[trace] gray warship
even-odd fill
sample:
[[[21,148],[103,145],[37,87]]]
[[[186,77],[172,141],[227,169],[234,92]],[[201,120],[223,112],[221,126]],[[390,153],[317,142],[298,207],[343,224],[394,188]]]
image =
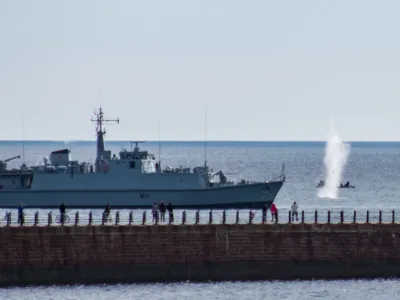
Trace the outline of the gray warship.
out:
[[[18,169],[7,169],[7,162],[21,157],[16,156],[0,162],[0,208],[16,207],[21,203],[27,208],[53,208],[58,207],[62,201],[70,208],[94,208],[103,207],[108,203],[115,208],[150,208],[154,202],[172,203],[175,208],[200,209],[215,209],[244,208],[253,209],[271,205],[285,181],[284,164],[279,176],[271,181],[257,182],[251,182],[243,180],[239,182],[229,181],[227,177],[222,171],[214,172],[205,161],[204,165],[192,168],[186,167],[173,168],[169,167],[162,168],[161,161],[157,161],[155,155],[139,148],[139,142],[135,142],[135,147],[129,151],[124,149],[119,152],[119,157],[105,149],[104,142],[105,131],[104,124],[110,122],[119,122],[119,120],[106,120],[101,107],[95,114],[97,139],[97,150],[96,161],[92,164],[70,160],[70,149],[63,149],[54,151],[39,165],[29,167],[24,164]]]

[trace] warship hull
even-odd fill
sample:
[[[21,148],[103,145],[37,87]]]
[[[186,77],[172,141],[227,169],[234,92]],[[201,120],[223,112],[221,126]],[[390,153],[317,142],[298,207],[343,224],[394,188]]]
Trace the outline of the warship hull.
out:
[[[115,190],[108,189],[100,190],[20,190],[6,190],[0,191],[0,208],[16,208],[20,203],[26,208],[56,208],[63,202],[69,208],[103,208],[108,202],[114,208],[148,208],[152,206],[154,202],[158,203],[162,201],[167,204],[171,202],[174,208],[202,209],[223,208],[244,208],[253,209],[262,208],[265,204],[269,207],[273,202],[283,184],[283,181],[274,181],[272,182],[238,185],[199,189],[163,190],[137,189]]]

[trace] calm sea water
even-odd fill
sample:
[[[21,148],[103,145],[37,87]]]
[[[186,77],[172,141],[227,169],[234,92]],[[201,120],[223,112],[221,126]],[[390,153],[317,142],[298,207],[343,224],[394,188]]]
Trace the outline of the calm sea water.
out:
[[[210,283],[200,284],[190,283],[166,284],[146,284],[75,286],[32,287],[0,289],[0,299],[15,300],[30,300],[34,299],[47,300],[73,300],[80,299],[85,300],[94,299],[98,300],[121,299],[173,300],[177,299],[198,300],[212,299],[219,300],[230,300],[234,299],[247,300],[263,300],[267,299],[276,300],[298,300],[325,299],[329,300],[344,299],[392,300],[400,299],[400,285],[398,280],[350,280],[346,281],[282,281],[270,282]]]
[[[303,208],[333,207],[344,208],[395,208],[400,207],[399,197],[400,193],[400,143],[393,142],[383,143],[351,143],[351,151],[344,171],[343,182],[347,181],[356,186],[356,189],[342,189],[338,199],[332,200],[322,200],[318,198],[315,186],[318,180],[323,179],[324,166],[323,161],[325,143],[321,142],[209,142],[206,150],[208,165],[216,171],[223,170],[231,179],[263,180],[272,179],[280,174],[282,164],[284,163],[287,176],[287,181],[276,198],[277,207],[288,207],[294,200]],[[93,162],[95,158],[95,142],[74,142],[70,143],[56,142],[31,141],[25,143],[25,162],[35,165],[43,160],[51,151],[70,147],[72,159],[89,162]],[[160,154],[163,166],[204,166],[205,150],[203,142],[162,142]],[[10,142],[0,141],[0,159],[23,154],[21,142]],[[130,148],[129,142],[107,142],[106,148],[117,154],[122,148]],[[140,145],[158,156],[159,146],[157,142],[149,142]],[[18,159],[8,163],[8,167],[18,167],[23,161]]]
[[[351,150],[342,180],[355,185],[356,189],[341,189],[338,199],[322,199],[317,196],[316,182],[323,178],[324,166],[323,161],[325,144],[321,142],[208,142],[206,152],[203,142],[161,142],[161,153],[162,166],[200,166],[204,164],[205,152],[209,166],[216,171],[222,169],[231,179],[268,180],[280,174],[282,163],[286,168],[287,182],[276,198],[277,208],[287,208],[296,200],[301,209],[310,210],[343,209],[347,210],[360,209],[382,210],[396,209],[400,212],[400,179],[400,143],[351,143]],[[112,297],[120,299],[234,299],[309,299],[313,298],[336,299],[352,299],[366,297],[372,299],[400,299],[399,280],[374,280],[372,281],[314,281],[192,284],[188,283],[165,285],[133,285],[20,288],[0,289],[0,299],[108,299]],[[70,143],[58,142],[30,141],[25,143],[25,161],[29,164],[37,164],[52,151],[70,147],[73,159],[81,161],[93,162],[95,157],[95,142],[74,142]],[[0,159],[23,154],[21,142],[0,141]],[[105,147],[117,153],[123,148],[130,148],[129,142],[108,142]],[[159,156],[159,142],[150,142],[140,145]],[[21,164],[21,160],[9,161],[9,167],[16,167]]]

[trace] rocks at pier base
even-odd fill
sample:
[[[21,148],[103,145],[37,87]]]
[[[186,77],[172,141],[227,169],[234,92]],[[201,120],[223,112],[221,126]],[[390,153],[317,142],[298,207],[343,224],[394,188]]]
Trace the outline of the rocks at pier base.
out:
[[[166,282],[187,280],[196,281],[294,279],[384,277],[400,277],[400,224],[241,224],[239,225],[183,225],[161,226],[112,226],[6,227],[0,228],[0,285],[96,283],[136,282]]]

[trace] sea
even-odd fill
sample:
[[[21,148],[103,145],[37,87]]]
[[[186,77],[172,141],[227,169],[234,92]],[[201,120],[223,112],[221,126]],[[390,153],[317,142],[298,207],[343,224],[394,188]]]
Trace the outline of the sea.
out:
[[[163,166],[182,167],[203,166],[205,161],[215,171],[221,170],[232,180],[267,181],[279,176],[284,165],[286,181],[274,202],[280,211],[288,210],[293,202],[297,202],[299,209],[307,212],[307,216],[314,216],[313,212],[317,210],[324,217],[327,211],[337,212],[343,210],[349,219],[354,210],[359,211],[360,219],[368,209],[374,217],[381,210],[388,219],[392,210],[400,221],[400,142],[347,142],[350,149],[341,177],[342,183],[349,181],[355,189],[340,189],[337,197],[333,199],[319,197],[316,185],[319,180],[324,180],[326,168],[324,161],[326,142],[274,142],[196,141],[191,142],[173,141],[153,141],[138,144],[141,148],[145,149],[159,157]],[[400,281],[396,279],[361,280],[327,281],[321,280],[301,281],[288,281],[201,283],[186,282],[170,284],[85,285],[38,287],[14,287],[0,289],[0,299],[86,299],[192,299],[273,299],[359,299],[367,297],[371,300],[380,299],[400,299]],[[8,168],[19,167],[23,161],[28,165],[41,164],[44,157],[48,157],[51,151],[69,148],[73,160],[94,162],[96,151],[96,143],[91,141],[0,141],[0,159],[4,160],[17,155],[22,157],[8,162]],[[126,141],[109,141],[105,143],[106,149],[118,154],[122,149],[131,149],[132,144]],[[6,211],[0,209],[0,216]]]

